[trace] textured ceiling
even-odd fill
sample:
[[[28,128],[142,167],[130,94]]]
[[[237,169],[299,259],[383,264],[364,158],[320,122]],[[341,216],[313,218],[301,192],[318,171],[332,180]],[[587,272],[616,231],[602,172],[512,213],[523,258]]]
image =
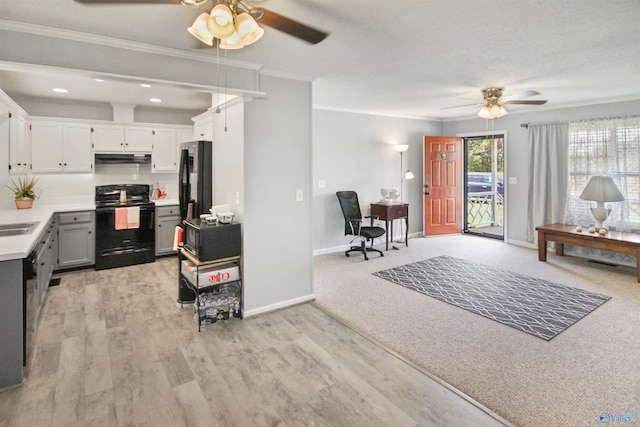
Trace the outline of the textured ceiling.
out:
[[[545,106],[507,106],[513,112],[640,98],[640,2],[633,0],[600,1],[586,0],[549,1],[545,0],[408,0],[397,2],[373,0],[265,0],[253,3],[331,33],[323,42],[312,46],[268,27],[263,38],[254,45],[228,53],[229,58],[259,65],[265,68],[313,79],[314,105],[333,109],[402,116],[444,119],[473,116],[478,107],[442,108],[481,101],[481,88],[491,86],[505,86],[505,96],[529,90],[541,92],[535,99],[548,99]],[[5,22],[18,21],[195,52],[215,56],[215,49],[204,49],[185,30],[202,10],[177,5],[145,4],[86,5],[69,0],[0,0],[0,18]],[[36,85],[29,85],[27,75],[18,77],[7,71],[0,73],[0,85],[8,94],[36,92]],[[108,102],[110,94],[127,92],[133,99],[115,102],[146,103],[146,91],[102,91],[93,89],[82,96]],[[199,109],[211,96],[199,92],[180,97],[176,94],[175,106],[168,96],[166,106],[188,109],[191,101]],[[51,96],[47,78],[39,76],[41,89]]]

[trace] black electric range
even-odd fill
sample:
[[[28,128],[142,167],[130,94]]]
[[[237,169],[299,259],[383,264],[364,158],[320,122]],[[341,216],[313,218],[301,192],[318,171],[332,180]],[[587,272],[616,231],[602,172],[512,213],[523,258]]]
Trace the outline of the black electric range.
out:
[[[155,205],[150,199],[150,186],[142,184],[96,185],[95,201],[96,209],[96,223],[95,266],[96,270],[153,262],[155,258]]]

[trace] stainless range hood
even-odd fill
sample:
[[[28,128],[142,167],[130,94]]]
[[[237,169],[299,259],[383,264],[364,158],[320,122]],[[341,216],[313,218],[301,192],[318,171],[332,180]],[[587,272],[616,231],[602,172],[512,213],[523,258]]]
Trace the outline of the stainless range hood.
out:
[[[109,153],[95,153],[95,164],[147,164],[151,163],[151,154]]]

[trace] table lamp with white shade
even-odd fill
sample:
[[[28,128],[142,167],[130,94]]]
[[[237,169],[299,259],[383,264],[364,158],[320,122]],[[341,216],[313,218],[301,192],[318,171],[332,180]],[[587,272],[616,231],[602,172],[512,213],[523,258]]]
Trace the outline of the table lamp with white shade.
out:
[[[579,197],[582,199],[596,202],[596,206],[590,205],[591,211],[596,221],[596,229],[603,229],[603,223],[608,217],[611,211],[611,205],[604,207],[604,202],[616,202],[625,200],[622,194],[611,177],[607,176],[592,176]]]

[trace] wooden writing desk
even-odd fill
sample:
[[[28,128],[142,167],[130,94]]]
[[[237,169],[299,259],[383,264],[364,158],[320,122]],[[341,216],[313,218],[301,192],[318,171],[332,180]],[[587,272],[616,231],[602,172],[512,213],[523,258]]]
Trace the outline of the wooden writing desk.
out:
[[[393,222],[393,220],[404,218],[406,227],[405,236],[405,245],[408,246],[408,209],[409,205],[405,203],[401,204],[387,205],[388,204],[371,203],[371,224],[373,227],[374,217],[376,217],[385,222],[386,236],[385,234],[386,242],[386,250],[388,250],[389,242],[389,235],[393,241],[393,227],[391,227],[391,232],[389,233],[389,224]]]
[[[556,224],[535,227],[538,233],[538,251],[539,261],[546,261],[547,251],[547,242],[550,241],[556,242],[556,254],[561,257],[564,253],[564,244],[568,244],[587,247],[632,255],[636,257],[638,263],[637,272],[637,279],[640,284],[640,235],[633,233],[626,233],[609,231],[603,236],[596,233],[589,233],[588,229],[581,232],[576,232],[576,227],[572,225]]]

